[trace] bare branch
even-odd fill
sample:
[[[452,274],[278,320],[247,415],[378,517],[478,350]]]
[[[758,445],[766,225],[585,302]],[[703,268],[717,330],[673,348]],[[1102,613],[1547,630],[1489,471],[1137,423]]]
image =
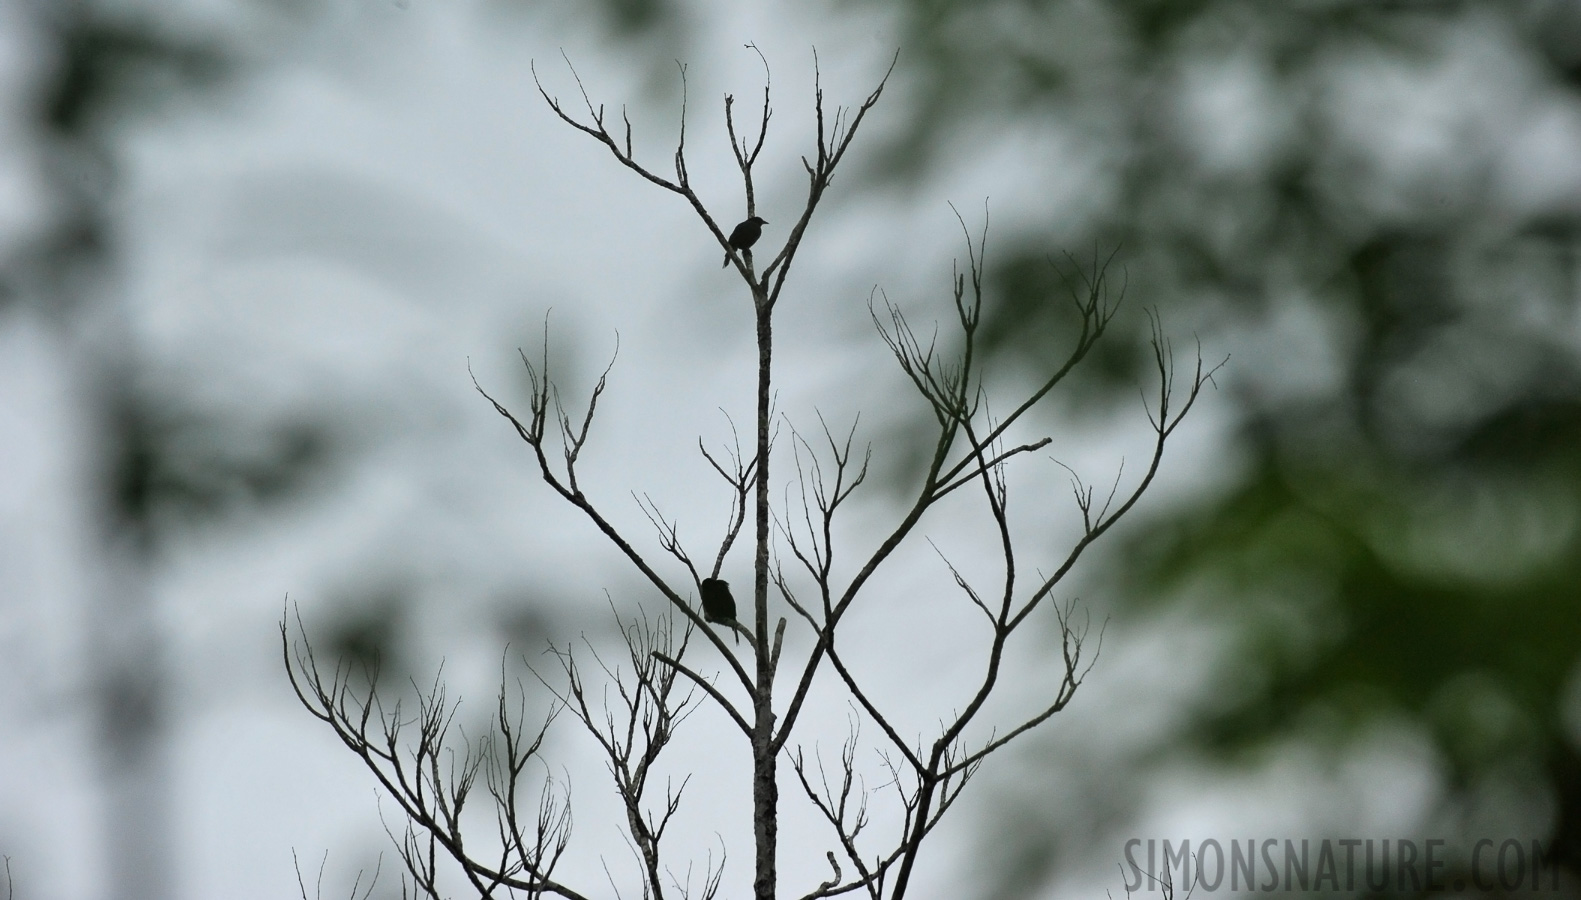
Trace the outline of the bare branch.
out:
[[[561,53],[576,82],[588,111],[588,122],[581,121],[567,112],[556,98],[549,94],[539,78],[534,65],[530,65],[535,84],[547,105],[562,121],[607,146],[614,157],[623,165],[651,183],[685,198],[722,248],[728,246],[727,234],[707,211],[689,183],[685,158],[686,84],[686,67],[678,63],[682,85],[682,103],[679,134],[673,159],[677,179],[673,181],[658,175],[635,160],[632,153],[629,121],[624,142],[617,141],[604,126],[602,107],[595,109],[579,76],[567,57]]]
[[[744,464],[739,438],[733,419],[726,413],[726,419],[730,422],[734,443],[730,453],[732,471],[728,472],[710,455],[699,440],[699,448],[708,461],[733,489],[732,508],[729,527],[718,551],[711,572],[711,577],[718,577],[725,558],[738,536],[746,516],[748,495],[755,484],[759,469],[759,461],[756,457],[749,463]]]
[[[985,614],[991,625],[997,625],[997,620],[995,615],[987,606],[978,594],[967,582],[957,569],[931,539],[927,541],[934,549],[936,553],[949,569],[956,583],[968,596],[971,601]]]
[[[526,426],[474,380],[474,387],[502,416],[512,423],[520,437],[531,447],[538,462],[541,479],[565,500],[582,511],[672,605],[698,627],[704,626],[703,618],[670,586],[617,530],[574,483],[575,452],[568,450],[564,453],[568,473],[563,480],[551,466],[545,444],[542,420],[552,389],[549,373],[546,329],[541,373],[523,356],[533,388],[533,425]],[[753,680],[729,652],[727,644],[709,629],[703,628],[709,639],[715,643],[742,684],[749,692],[754,689]],[[608,370],[596,385],[581,428],[575,432],[566,424],[563,429],[572,441],[585,441],[596,405],[597,397],[603,390]]]
[[[866,114],[878,101],[898,61],[898,49],[879,84],[862,104],[855,117],[842,133],[838,128],[833,134],[825,135],[823,95],[815,50],[814,53],[815,85],[815,113],[818,131],[815,163],[810,164],[802,157],[809,176],[808,193],[803,212],[793,226],[784,246],[763,271],[762,284],[774,284],[763,303],[771,309],[777,301],[797,250],[814,211],[832,180],[833,174]]]
[[[714,699],[744,733],[750,736],[751,726],[740,713],[717,689],[712,683],[679,662],[662,653],[655,651],[654,658],[676,670],[690,679]]]
[[[983,465],[960,474],[955,480],[935,490],[933,495],[936,499],[940,499],[965,484],[969,483],[991,469],[1000,465],[1012,457],[1021,453],[1039,450],[1050,443],[1052,439],[1047,437],[1029,444],[1024,444],[1002,452],[987,460]]]
[[[1039,725],[1066,707],[1095,664],[1102,648],[1103,628],[1099,631],[1098,644],[1085,667],[1080,663],[1088,628],[1085,623],[1079,632],[1070,627],[1072,606],[1068,604],[1064,610],[1057,610],[1062,640],[1062,652],[1064,664],[1064,674],[1055,699],[1049,706],[1021,723],[1004,735],[991,740],[976,752],[962,759],[951,767],[951,771],[960,771],[980,763],[982,759]]]
[[[1175,398],[1173,381],[1174,375],[1172,357],[1157,318],[1154,314],[1151,318],[1153,330],[1152,344],[1155,367],[1159,375],[1156,415],[1150,409],[1148,417],[1155,431],[1154,445],[1143,477],[1112,512],[1107,511],[1111,502],[1107,500],[1100,514],[1091,518],[1083,536],[1071,549],[1064,560],[1028,599],[1010,621],[1010,628],[1016,628],[1069,572],[1086,549],[1132,509],[1151,485],[1160,467],[1168,439],[1197,401],[1203,387],[1212,382],[1213,376],[1228,359],[1206,369],[1199,348],[1190,388],[1178,410],[1171,412],[1170,407]],[[1091,503],[1089,490],[1088,508]]]
[[[496,760],[491,739],[478,743],[449,737],[456,707],[447,700],[438,675],[431,689],[418,693],[416,716],[405,716],[401,703],[386,711],[378,695],[376,672],[364,672],[361,688],[354,687],[350,668],[340,664],[328,677],[319,667],[299,614],[295,613],[297,641],[292,641],[287,617],[280,622],[283,658],[294,693],[312,715],[329,725],[341,742],[359,758],[401,812],[406,824],[405,837],[397,841],[405,864],[417,887],[435,896],[436,860],[441,851],[455,861],[465,877],[484,894],[501,887],[579,899],[583,895],[551,878],[552,860],[542,858],[514,865],[485,859],[467,850],[461,833],[461,817],[479,772]],[[508,742],[516,771],[538,752],[541,739],[528,747]],[[445,769],[439,765],[441,756],[451,760]],[[515,795],[501,800],[515,805]],[[507,732],[516,726],[506,722]]]
[[[665,796],[657,811],[648,809],[646,795],[654,764],[673,736],[675,729],[695,710],[698,701],[690,692],[674,697],[675,679],[691,633],[689,625],[676,645],[672,618],[666,614],[655,622],[644,615],[628,623],[619,623],[632,673],[606,665],[589,643],[586,648],[610,679],[619,700],[613,708],[607,697],[600,716],[591,705],[572,649],[552,649],[565,675],[566,689],[557,695],[603,750],[607,766],[626,811],[627,833],[641,861],[646,890],[654,897],[662,894],[660,842],[679,806],[687,781],[676,787],[666,786]]]

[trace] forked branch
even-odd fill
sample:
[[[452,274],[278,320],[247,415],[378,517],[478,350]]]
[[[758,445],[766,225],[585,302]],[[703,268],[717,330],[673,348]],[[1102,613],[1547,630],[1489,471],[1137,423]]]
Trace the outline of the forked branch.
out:
[[[555,714],[551,710],[535,733],[524,729],[521,711],[512,714],[502,692],[492,733],[476,741],[451,737],[456,706],[448,701],[438,676],[430,689],[416,692],[416,716],[408,714],[400,701],[387,709],[377,691],[377,671],[358,672],[345,662],[326,673],[320,667],[298,614],[294,641],[286,618],[279,623],[283,656],[289,680],[300,702],[319,720],[325,722],[348,749],[360,759],[401,812],[406,836],[397,842],[410,875],[419,887],[433,895],[438,854],[448,855],[482,897],[502,888],[579,900],[585,896],[554,879],[553,874],[570,834],[569,814],[564,795],[546,775],[541,783],[537,811],[529,817],[521,813],[522,775],[529,761],[538,758],[544,735]],[[463,836],[463,815],[480,773],[494,801],[498,840],[476,849]]]

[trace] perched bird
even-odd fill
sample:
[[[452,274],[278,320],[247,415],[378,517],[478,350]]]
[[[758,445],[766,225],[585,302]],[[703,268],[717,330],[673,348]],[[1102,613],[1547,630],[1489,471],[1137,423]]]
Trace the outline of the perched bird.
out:
[[[700,595],[705,621],[727,624],[735,628],[737,624],[736,619],[736,606],[727,582],[716,578],[706,578],[700,584]],[[737,633],[737,643],[739,643],[739,633]]]
[[[762,232],[762,226],[769,223],[757,216],[753,216],[734,227],[728,239],[728,245],[732,248],[739,250],[746,250],[752,247],[761,236]],[[730,261],[730,255],[727,251],[722,268],[727,267]]]

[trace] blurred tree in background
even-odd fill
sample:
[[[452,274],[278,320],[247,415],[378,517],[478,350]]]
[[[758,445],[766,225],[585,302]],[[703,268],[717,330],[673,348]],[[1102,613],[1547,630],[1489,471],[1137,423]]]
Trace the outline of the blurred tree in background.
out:
[[[263,72],[336,4],[305,0],[240,0],[224,5],[84,0],[23,0],[0,11],[0,25],[16,29],[29,58],[14,70],[22,85],[4,124],[16,171],[40,199],[39,208],[0,236],[0,328],[44,326],[68,376],[73,409],[65,411],[83,442],[74,449],[82,495],[76,498],[92,530],[83,549],[90,594],[84,622],[83,671],[66,675],[68,698],[46,697],[37,685],[50,679],[28,660],[13,660],[36,716],[72,716],[81,697],[103,797],[102,837],[105,859],[86,850],[86,868],[102,868],[110,897],[157,900],[175,895],[180,867],[171,808],[175,683],[159,603],[166,566],[206,532],[259,527],[254,513],[306,498],[351,451],[352,413],[327,394],[318,408],[280,411],[214,403],[192,379],[188,362],[147,346],[127,293],[127,229],[136,225],[126,211],[125,160],[137,130],[214,112],[240,83]],[[388,581],[364,589],[370,598],[330,627],[330,648],[342,656],[399,659],[401,607],[414,599]],[[606,23],[614,34],[638,31],[656,19],[643,4],[610,0]],[[30,859],[20,867],[19,880],[54,881]],[[26,832],[18,820],[0,823]]]
[[[40,322],[51,328],[70,374],[83,436],[83,506],[92,524],[85,670],[74,679],[87,708],[105,802],[105,864],[115,896],[150,900],[171,896],[175,885],[170,797],[171,684],[157,607],[157,571],[176,543],[254,506],[291,495],[326,458],[331,438],[327,424],[310,420],[259,423],[247,410],[203,408],[182,390],[179,360],[157,359],[140,347],[120,287],[121,222],[116,215],[123,141],[132,127],[185,109],[196,99],[220,91],[237,73],[244,44],[178,16],[133,6],[83,2],[24,3],[11,11],[12,24],[24,26],[39,63],[22,108],[16,143],[32,161],[44,201],[43,215],[29,228],[8,236],[0,258],[0,323]]]
[[[1048,163],[1085,173],[1079,205],[1048,210],[1046,231],[1023,246],[1121,247],[1132,299],[1195,325],[1206,344],[1234,354],[1224,383],[1236,408],[1235,439],[1216,486],[1159,517],[1110,558],[1126,617],[1150,617],[1184,606],[1227,629],[1231,646],[1171,751],[1252,766],[1264,750],[1294,739],[1343,753],[1348,740],[1384,722],[1407,721],[1431,737],[1449,787],[1428,828],[1488,828],[1477,812],[1499,797],[1520,797],[1517,816],[1571,873],[1581,871],[1581,726],[1576,711],[1581,612],[1581,7],[1574,2],[1257,2],[1253,0],[921,0],[890,4],[904,18],[909,73],[922,82],[921,109],[896,157],[925,178],[954,130],[1005,127],[995,116],[1050,123],[1071,151]],[[1033,354],[1053,322],[1033,302],[1057,277],[1039,250],[999,256],[998,352]],[[1031,895],[1053,865],[1045,836],[999,835],[1012,865],[1002,895]],[[1130,386],[1140,355],[1118,353],[1093,397]]]

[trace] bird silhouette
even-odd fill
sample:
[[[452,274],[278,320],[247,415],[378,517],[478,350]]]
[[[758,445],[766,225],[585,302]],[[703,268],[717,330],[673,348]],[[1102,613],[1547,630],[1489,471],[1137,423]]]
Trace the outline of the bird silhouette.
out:
[[[757,216],[752,216],[735,227],[731,233],[727,242],[730,247],[739,250],[746,250],[752,247],[762,235],[762,226],[769,222]],[[731,256],[727,251],[722,268],[728,267]]]
[[[734,630],[737,626],[735,602],[730,592],[728,582],[715,578],[702,579],[700,586],[700,595],[705,621],[727,624]],[[736,633],[736,642],[739,643],[739,632]]]

